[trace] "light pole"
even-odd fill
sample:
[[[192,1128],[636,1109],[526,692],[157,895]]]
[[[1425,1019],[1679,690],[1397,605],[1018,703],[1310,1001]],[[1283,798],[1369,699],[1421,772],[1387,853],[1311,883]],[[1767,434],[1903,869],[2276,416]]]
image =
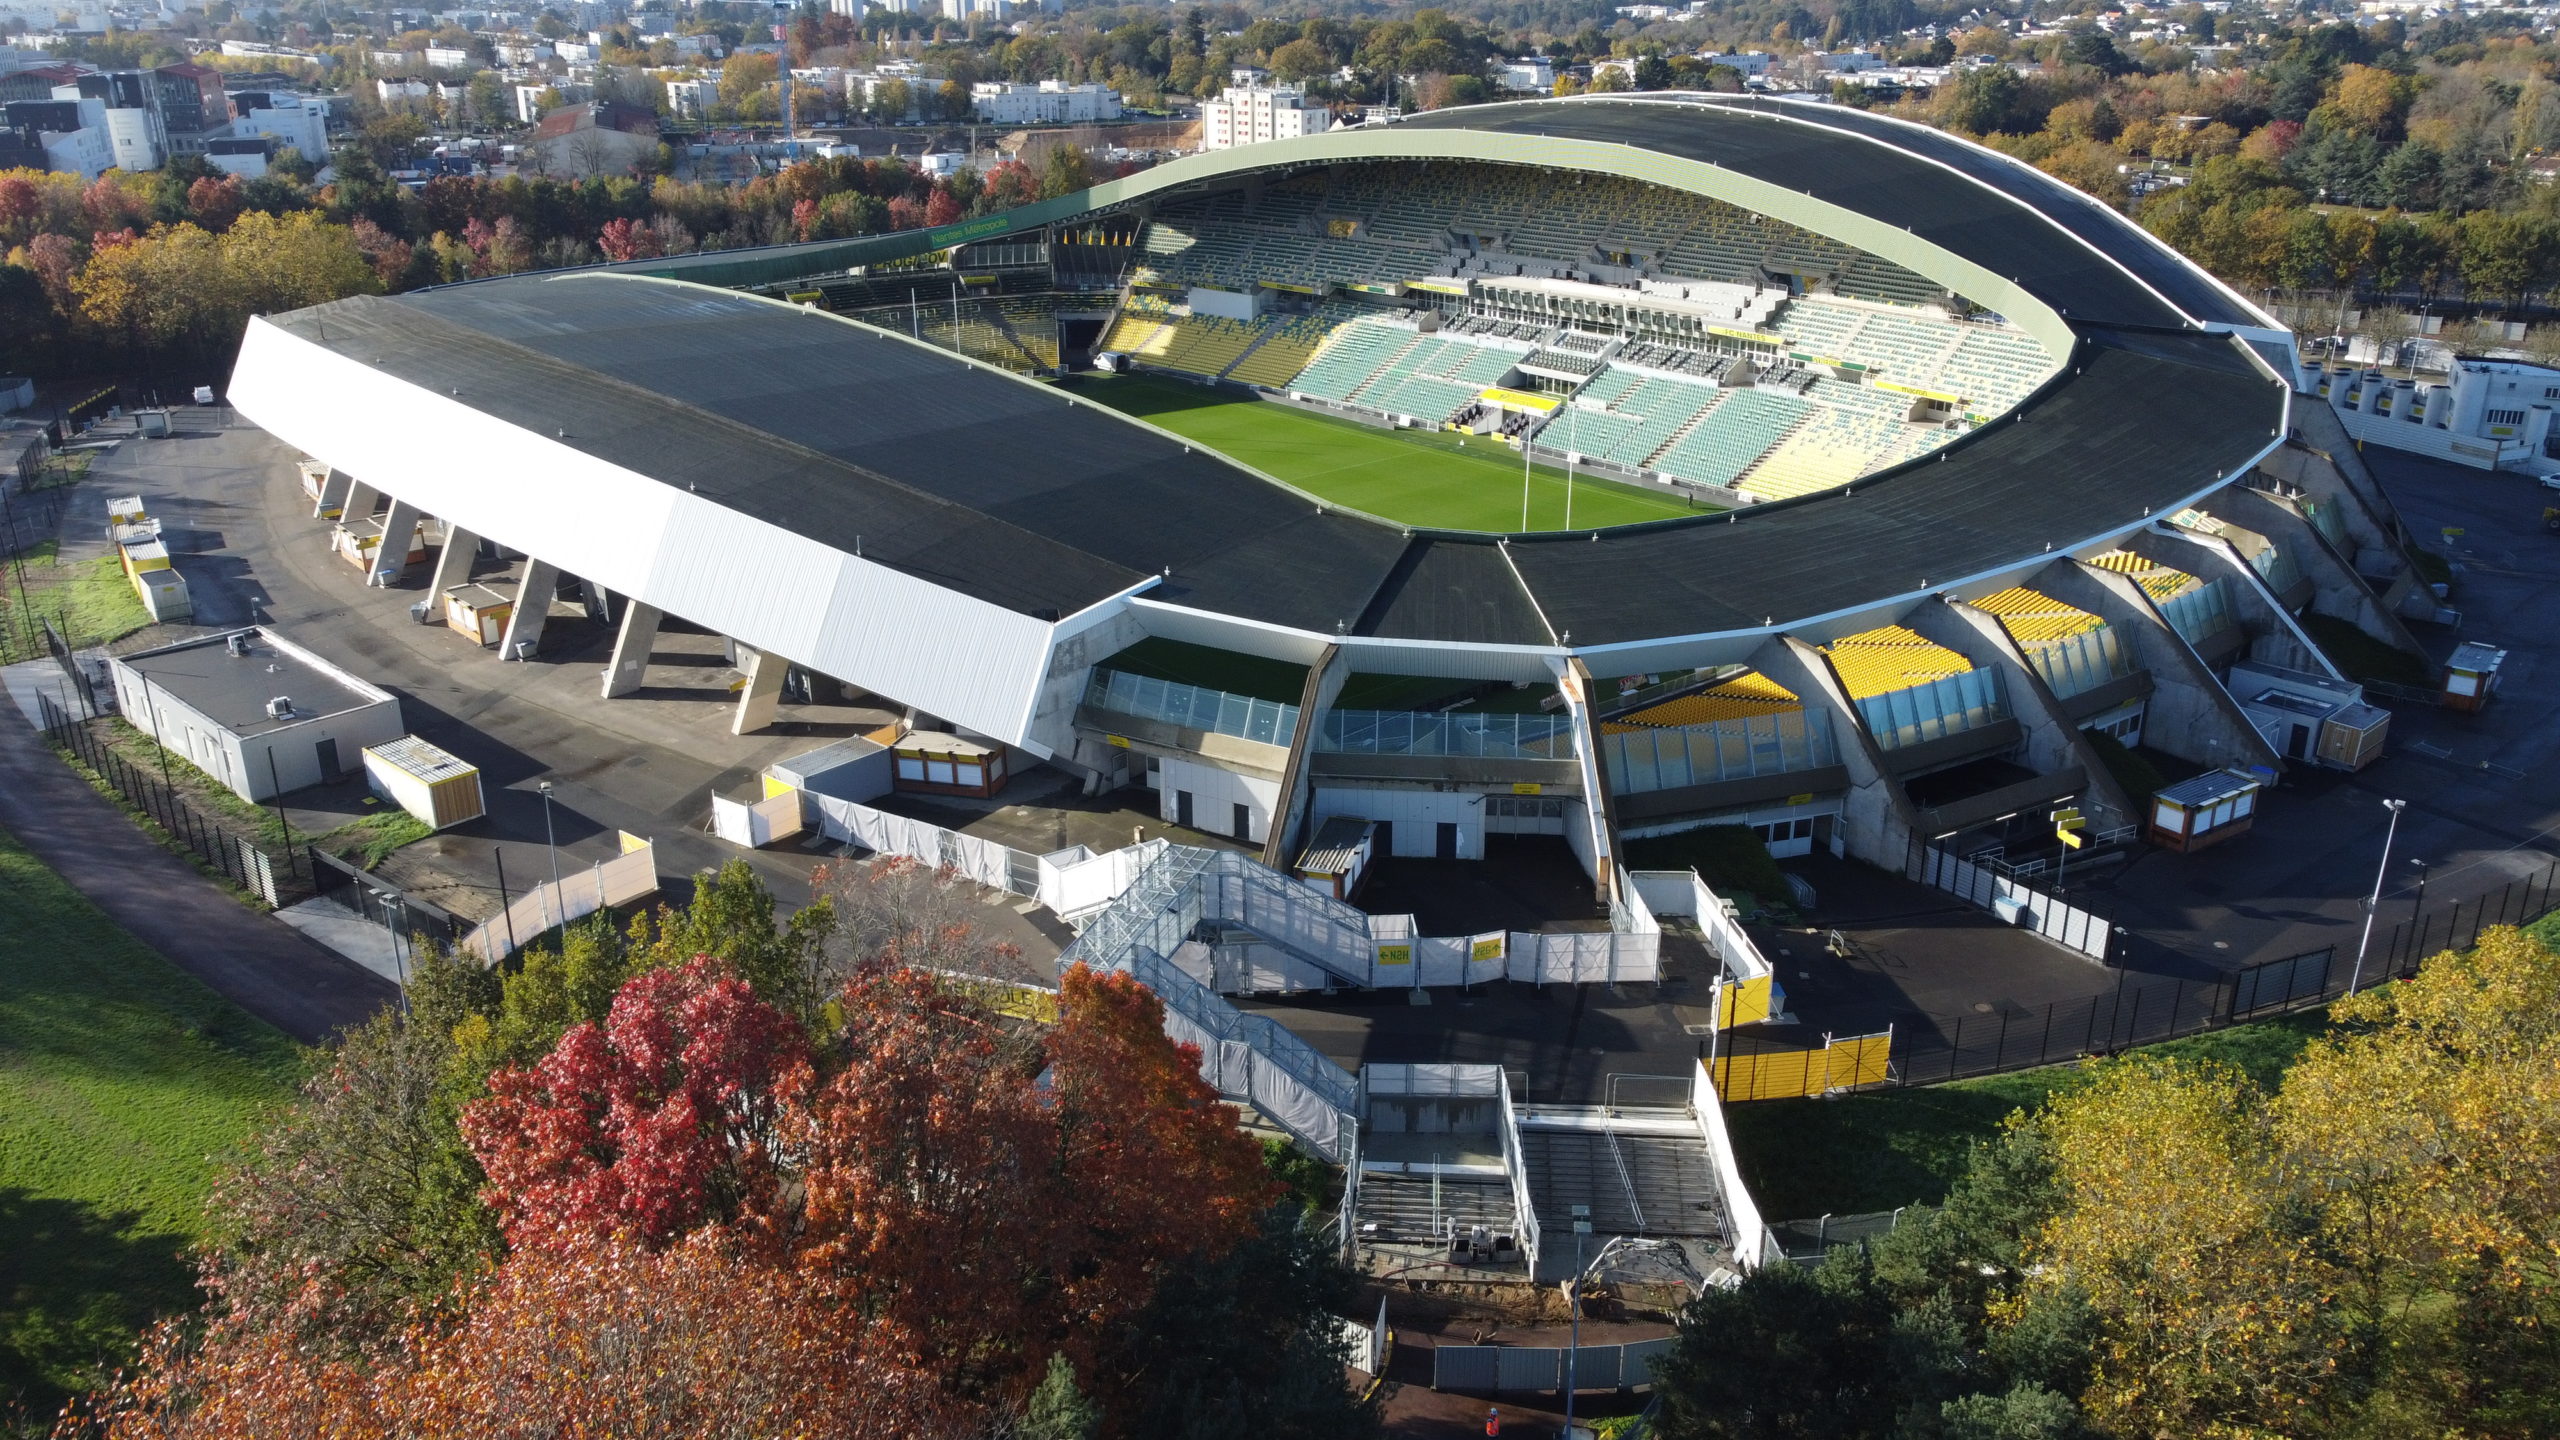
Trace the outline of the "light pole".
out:
[[[1614,1236],[1585,1266],[1582,1259],[1583,1238],[1593,1232],[1587,1205],[1575,1205],[1572,1209],[1576,1239],[1576,1262],[1568,1296],[1571,1307],[1572,1345],[1568,1352],[1565,1385],[1564,1436],[1571,1440],[1575,1432],[1575,1392],[1578,1381],[1576,1366],[1579,1344],[1579,1290],[1590,1274],[1602,1272],[1612,1256],[1622,1251],[1668,1252],[1670,1248],[1666,1241],[1625,1235]]]
[[[2387,799],[2383,802],[2390,812],[2383,855],[2373,890],[2368,902],[2368,911],[2346,994],[2353,995],[2359,987],[2384,882],[2387,877],[2392,845],[2396,835],[2396,824],[2407,802],[2401,799]]]
[[[553,782],[545,780],[539,783],[539,792],[543,800],[546,829],[546,843],[548,849],[554,889],[553,905],[559,905],[562,889],[552,810]]]
[[[1564,1436],[1570,1440],[1574,1433],[1575,1400],[1578,1383],[1579,1315],[1579,1293],[1584,1275],[1583,1250],[1585,1239],[1593,1231],[1589,1205],[1575,1205],[1571,1209],[1575,1239],[1575,1266],[1568,1288],[1568,1296],[1571,1321],[1571,1338],[1567,1356],[1564,1389]]]
[[[2422,858],[2412,857],[2410,863],[2416,870],[2417,874],[2412,909],[2412,959],[2415,959],[2415,947],[2423,945],[2423,898],[2429,864]]]

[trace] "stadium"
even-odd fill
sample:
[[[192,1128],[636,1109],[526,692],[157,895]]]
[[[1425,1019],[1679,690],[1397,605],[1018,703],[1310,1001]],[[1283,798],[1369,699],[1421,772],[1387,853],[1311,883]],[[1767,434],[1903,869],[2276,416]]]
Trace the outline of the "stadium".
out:
[[[643,262],[337,302],[252,323],[231,388],[240,412],[317,461],[321,503],[397,536],[426,518],[520,560],[528,588],[573,576],[621,605],[606,701],[639,685],[662,617],[730,637],[743,661],[737,728],[770,724],[793,672],[887,698],[920,724],[1002,743],[1102,789],[1151,787],[1166,820],[1248,843],[1283,866],[1329,817],[1372,821],[1386,853],[1476,859],[1491,835],[1560,835],[1604,897],[1622,841],[1704,824],[1750,825],[1782,856],[1818,847],[1899,867],[1917,844],[2049,842],[2055,806],[2123,832],[2150,811],[2107,768],[2102,740],[2265,774],[2322,757],[2323,725],[2264,696],[2347,684],[2298,619],[2316,601],[2393,644],[2410,571],[2364,477],[2318,434],[2288,445],[2296,372],[2286,331],[2119,215],[2027,166],[1945,134],[1835,106],[1717,96],[1641,96],[1480,106],[1188,157],[1075,195],[940,229]],[[500,640],[509,658],[539,657],[540,607],[526,607]]]

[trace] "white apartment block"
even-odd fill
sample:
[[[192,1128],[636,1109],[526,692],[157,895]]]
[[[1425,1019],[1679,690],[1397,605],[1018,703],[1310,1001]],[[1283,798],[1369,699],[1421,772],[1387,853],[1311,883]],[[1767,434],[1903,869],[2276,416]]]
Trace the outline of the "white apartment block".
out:
[[[711,113],[719,103],[719,80],[715,75],[679,78],[666,81],[666,92],[669,115],[679,119],[701,119]]]
[[[1051,79],[1034,84],[1003,82],[979,82],[972,86],[972,105],[979,119],[987,124],[1009,125],[1071,124],[1118,120],[1122,115],[1122,98],[1118,92],[1100,84],[1071,85]]]
[[[1201,104],[1205,150],[1220,150],[1236,146],[1321,133],[1330,128],[1331,115],[1321,102],[1310,103],[1303,91],[1295,87],[1253,87],[1228,86],[1219,99]]]

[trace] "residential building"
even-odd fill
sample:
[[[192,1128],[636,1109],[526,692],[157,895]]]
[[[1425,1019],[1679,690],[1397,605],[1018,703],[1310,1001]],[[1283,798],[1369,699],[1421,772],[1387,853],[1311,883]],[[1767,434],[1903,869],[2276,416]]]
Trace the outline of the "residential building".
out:
[[[459,47],[429,45],[424,52],[425,60],[430,66],[441,69],[470,69],[476,66],[475,57],[466,49]]]
[[[520,83],[512,87],[513,107],[517,120],[531,125],[542,118],[547,96],[556,96],[556,104],[575,104],[592,98],[592,86],[562,80]]]
[[[1122,98],[1118,92],[1100,84],[1069,84],[1051,79],[1034,84],[1002,82],[980,82],[972,86],[972,105],[980,121],[1000,125],[1070,124],[1117,120],[1122,114]]]
[[[1503,90],[1514,92],[1545,94],[1552,93],[1554,81],[1554,65],[1552,60],[1543,56],[1531,56],[1502,62],[1495,67],[1494,78]]]
[[[270,137],[316,162],[326,159],[330,149],[327,137],[329,106],[325,99],[268,92],[240,92],[232,98],[237,114],[230,127],[233,137],[257,135]]]
[[[1201,104],[1204,150],[1217,150],[1320,133],[1330,128],[1332,117],[1321,101],[1311,101],[1298,87],[1265,87],[1229,86],[1218,99]]]
[[[698,120],[707,117],[719,104],[719,79],[716,73],[709,75],[692,75],[669,79],[665,83],[668,112],[672,118]]]
[[[637,162],[655,150],[660,142],[658,117],[651,111],[613,101],[587,102],[567,106],[542,117],[525,148],[538,174],[574,179],[627,173]]]

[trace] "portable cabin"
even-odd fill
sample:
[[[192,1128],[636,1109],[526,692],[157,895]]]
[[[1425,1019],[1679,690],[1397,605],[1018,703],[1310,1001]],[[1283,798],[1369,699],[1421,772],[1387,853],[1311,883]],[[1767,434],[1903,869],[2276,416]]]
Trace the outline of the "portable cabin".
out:
[[[149,518],[143,501],[139,495],[112,497],[106,502],[110,527],[141,524]]]
[[[332,467],[326,462],[310,459],[298,461],[297,466],[304,495],[318,508],[325,501],[328,482],[333,472]],[[319,518],[335,520],[340,516],[340,507],[328,507],[317,510]]]
[[[1350,899],[1370,861],[1375,827],[1372,821],[1352,816],[1335,816],[1326,818],[1293,868],[1297,877],[1310,888],[1338,899]]]
[[[444,619],[449,627],[472,638],[481,646],[495,646],[502,638],[514,608],[515,598],[512,587],[480,582],[472,582],[446,589],[443,595]]]
[[[384,540],[384,522],[374,517],[340,522],[333,535],[333,548],[357,568],[369,574],[375,570],[375,557]],[[426,557],[422,525],[413,522],[406,540],[407,549],[400,568],[422,563]]]
[[[478,768],[416,736],[405,736],[363,749],[363,762],[370,790],[438,831],[480,817],[485,813],[485,800]]]
[[[2448,660],[2442,703],[2446,709],[2475,713],[2484,708],[2499,682],[2500,671],[2508,652],[2479,642],[2463,642]]]
[[[2251,660],[2233,663],[2227,687],[2244,714],[2275,751],[2285,759],[2351,770],[2362,769],[2383,755],[2390,719],[2390,713],[2366,703],[2362,687],[2352,682]]]
[[[991,797],[1000,791],[1009,780],[1003,746],[971,740],[946,732],[912,731],[900,739],[893,750],[895,765],[894,788],[900,792]]]
[[[2320,730],[2317,753],[2320,762],[2333,768],[2358,772],[2380,758],[2384,752],[2391,716],[2389,712],[2371,705],[2355,704],[2341,708],[2326,719]]]
[[[2251,827],[2260,780],[2243,771],[2222,768],[2164,788],[2155,794],[2146,838],[2158,847],[2184,853],[2204,848],[2245,833]]]
[[[156,624],[192,619],[192,599],[187,582],[175,569],[163,567],[138,571],[131,578],[138,594]]]
[[[169,569],[172,564],[165,542],[161,539],[157,521],[144,524],[122,525],[116,527],[115,536],[122,568],[129,578],[138,577],[142,572]]]

